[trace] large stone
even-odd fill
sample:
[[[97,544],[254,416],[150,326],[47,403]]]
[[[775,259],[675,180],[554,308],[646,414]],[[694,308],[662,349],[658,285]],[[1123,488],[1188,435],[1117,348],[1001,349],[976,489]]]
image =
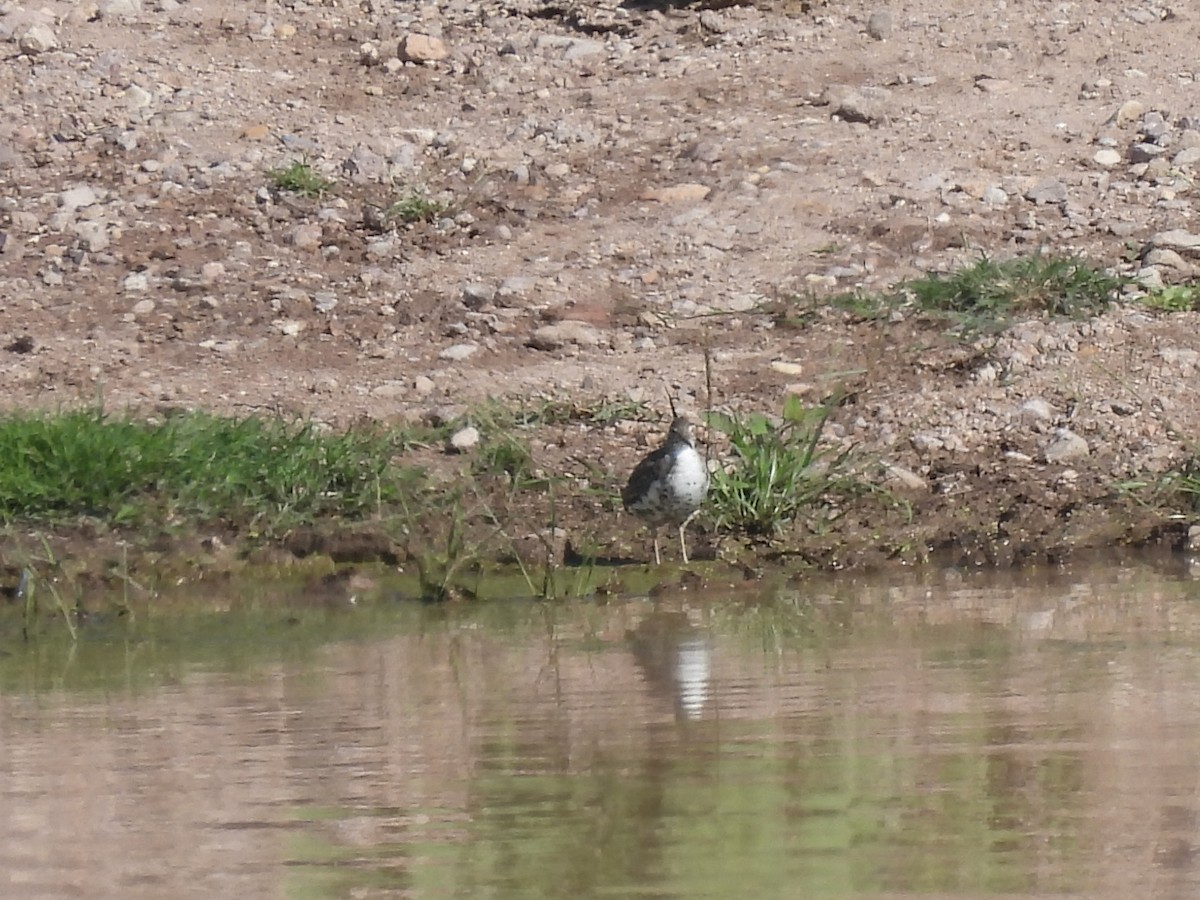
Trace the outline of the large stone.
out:
[[[30,26],[19,36],[18,45],[22,53],[31,56],[57,49],[60,44],[53,30],[47,25],[38,23]]]
[[[1045,448],[1044,457],[1047,463],[1062,463],[1087,457],[1090,453],[1088,442],[1082,437],[1068,429],[1057,429],[1055,439]]]
[[[1200,255],[1200,234],[1195,234],[1183,229],[1173,229],[1154,234],[1149,240],[1149,245],[1154,248],[1168,248],[1185,255],[1194,256]]]
[[[404,61],[420,63],[436,62],[445,59],[448,55],[448,51],[444,42],[439,38],[418,33],[409,33],[400,40],[398,51],[399,58]]]
[[[711,188],[705,185],[696,183],[685,183],[665,187],[649,188],[642,192],[638,199],[661,202],[667,204],[676,204],[700,201],[706,199],[711,192]]]
[[[548,351],[557,349],[568,344],[580,346],[596,346],[601,338],[595,327],[585,322],[569,320],[559,322],[543,326],[535,330],[528,341],[529,345],[535,349]]]

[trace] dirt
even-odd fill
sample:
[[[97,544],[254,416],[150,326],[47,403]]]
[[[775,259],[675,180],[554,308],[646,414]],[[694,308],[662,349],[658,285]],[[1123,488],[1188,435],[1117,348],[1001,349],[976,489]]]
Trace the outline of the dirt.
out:
[[[0,405],[49,410],[89,403],[159,415],[180,409],[309,416],[332,426],[445,420],[491,397],[513,405],[574,404],[578,417],[522,431],[539,473],[563,479],[556,490],[510,503],[501,478],[471,509],[482,532],[491,513],[507,517],[512,547],[643,560],[649,548],[614,499],[629,470],[665,431],[671,402],[683,409],[778,413],[789,393],[812,403],[842,396],[826,437],[830,448],[855,448],[880,491],[837,503],[839,518],[748,545],[699,521],[691,533],[699,558],[759,559],[764,552],[832,568],[944,558],[972,564],[1056,560],[1078,549],[1185,540],[1187,526],[1118,487],[1153,481],[1188,457],[1200,412],[1193,383],[1200,350],[1197,313],[1154,314],[1130,296],[1106,314],[1079,321],[1048,321],[1035,311],[1000,334],[965,339],[908,313],[868,322],[812,301],[851,290],[878,291],[925,272],[955,270],[985,255],[1074,254],[1119,273],[1180,282],[1193,277],[1189,246],[1154,237],[1196,219],[1190,158],[1175,154],[1194,145],[1197,15],[1186,6],[1102,0],[1084,3],[769,3],[732,5],[500,2],[107,2],[0,4],[5,119],[0,124]],[[405,549],[353,531],[343,552],[335,528],[291,538],[293,551],[403,561]],[[267,172],[301,160],[332,183],[319,198],[281,191]],[[452,473],[471,462],[437,447],[406,459]],[[416,193],[437,205],[427,221],[400,221],[394,205]],[[407,52],[446,56],[421,63],[399,59],[408,35],[436,38]],[[1073,434],[1085,447],[1059,455],[1055,444]],[[728,447],[711,431],[709,453],[724,462]],[[1170,164],[1144,159],[1156,138]],[[596,409],[629,411],[597,422]],[[1165,261],[1148,250],[1182,247]]]

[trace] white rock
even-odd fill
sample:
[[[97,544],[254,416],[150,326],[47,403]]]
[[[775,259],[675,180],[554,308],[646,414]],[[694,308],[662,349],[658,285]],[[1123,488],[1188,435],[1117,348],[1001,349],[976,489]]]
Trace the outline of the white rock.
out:
[[[82,247],[89,252],[93,253],[100,252],[108,248],[110,243],[107,227],[105,223],[98,221],[83,221],[75,224],[72,229],[79,239]]]
[[[1200,254],[1200,235],[1189,232],[1183,229],[1174,229],[1154,234],[1149,241],[1150,246],[1170,248],[1182,253],[1195,255]]]
[[[142,12],[142,0],[103,0],[98,5],[97,11],[100,18],[113,18],[132,17]]]
[[[122,289],[126,292],[138,292],[147,290],[149,286],[149,275],[144,272],[132,272],[125,277],[122,282]]]
[[[306,329],[307,323],[302,320],[287,318],[277,320],[272,323],[276,330],[286,336],[296,336]]]
[[[447,452],[454,453],[465,453],[475,448],[480,443],[480,432],[473,426],[466,426],[455,432],[449,439],[447,443]]]
[[[448,55],[448,51],[444,42],[437,37],[416,33],[406,34],[401,40],[398,49],[398,57],[404,61],[420,63],[435,62],[445,59]]]
[[[1048,422],[1054,418],[1054,410],[1048,402],[1040,398],[1033,398],[1024,402],[1019,408],[1018,413],[1021,419],[1028,421],[1035,421]]]
[[[1086,440],[1068,429],[1063,428],[1056,431],[1056,438],[1044,449],[1044,458],[1047,463],[1056,463],[1065,462],[1086,457],[1090,454],[1090,449]]]
[[[399,381],[389,381],[378,385],[371,389],[370,394],[374,397],[381,399],[392,400],[402,398],[408,391],[406,385]]]
[[[530,337],[529,345],[535,349],[550,351],[557,349],[566,344],[574,344],[580,346],[595,346],[601,341],[596,328],[585,322],[570,320],[560,322],[549,324],[536,329]]]
[[[802,375],[804,371],[803,365],[799,363],[781,360],[775,360],[770,363],[770,369],[775,372],[786,376],[797,377]]]
[[[461,361],[466,359],[478,351],[479,346],[475,344],[460,343],[448,347],[442,350],[438,355],[439,359],[451,361]]]
[[[29,55],[35,55],[57,49],[59,45],[58,40],[54,32],[48,25],[38,23],[30,25],[18,39],[18,45],[22,53]]]
[[[89,207],[98,202],[98,196],[95,190],[87,185],[78,185],[58,193],[58,203],[61,208],[72,210]]]
[[[885,475],[885,482],[891,485],[905,489],[917,491],[929,489],[927,481],[908,468],[892,463],[884,463]]]

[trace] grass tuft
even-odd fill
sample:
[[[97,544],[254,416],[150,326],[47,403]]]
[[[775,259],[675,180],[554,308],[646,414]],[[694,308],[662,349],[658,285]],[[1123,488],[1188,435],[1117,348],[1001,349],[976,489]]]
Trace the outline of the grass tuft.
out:
[[[901,283],[899,291],[912,298],[917,308],[923,312],[942,313],[961,318],[965,322],[1002,322],[1015,315],[1033,313],[1064,317],[1080,317],[1103,311],[1112,301],[1123,282],[1077,258],[1055,258],[1039,254],[999,261],[983,256],[973,265],[947,275],[931,275]]]
[[[323,177],[304,159],[294,160],[286,166],[272,169],[266,173],[275,189],[288,191],[306,197],[315,198],[323,196],[333,185],[332,181]]]
[[[795,519],[828,508],[827,500],[837,493],[857,488],[859,483],[850,470],[847,451],[835,452],[820,448],[820,438],[835,403],[808,408],[796,396],[789,396],[784,405],[782,421],[777,424],[760,412],[741,416],[711,411],[707,416],[707,424],[728,436],[735,456],[732,466],[714,473],[709,494],[709,509],[716,529],[772,537]]]
[[[1147,294],[1140,301],[1143,305],[1151,309],[1164,312],[1185,312],[1200,309],[1200,285],[1192,284],[1162,287]]]
[[[984,256],[971,265],[947,274],[932,274],[902,282],[888,292],[851,291],[820,298],[812,294],[797,296],[791,302],[769,309],[778,325],[803,327],[826,311],[835,310],[861,321],[883,321],[896,314],[917,313],[933,319],[948,320],[954,330],[967,332],[994,331],[1007,326],[1017,315],[1042,314],[1054,317],[1083,317],[1103,311],[1113,301],[1126,281],[1108,274],[1075,257],[1058,258],[1038,254],[999,261]],[[1165,299],[1178,304],[1184,300],[1178,291]]]
[[[430,198],[420,191],[413,189],[409,194],[391,205],[385,213],[385,219],[390,222],[414,223],[419,222],[431,222],[447,214],[450,210],[449,205]]]

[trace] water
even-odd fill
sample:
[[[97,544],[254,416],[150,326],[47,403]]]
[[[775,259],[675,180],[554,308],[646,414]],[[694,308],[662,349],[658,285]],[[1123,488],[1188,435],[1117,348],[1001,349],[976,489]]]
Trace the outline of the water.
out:
[[[513,603],[441,608],[389,601],[350,608],[312,604],[283,609],[248,596],[207,598],[212,612],[111,619],[82,627],[76,645],[54,626],[29,646],[10,617],[0,627],[0,898],[347,897],[759,897],[1194,897],[1200,885],[1200,587],[1187,574],[1145,566],[1063,574],[992,575],[928,574],[897,586],[845,579],[818,586],[551,605]]]

